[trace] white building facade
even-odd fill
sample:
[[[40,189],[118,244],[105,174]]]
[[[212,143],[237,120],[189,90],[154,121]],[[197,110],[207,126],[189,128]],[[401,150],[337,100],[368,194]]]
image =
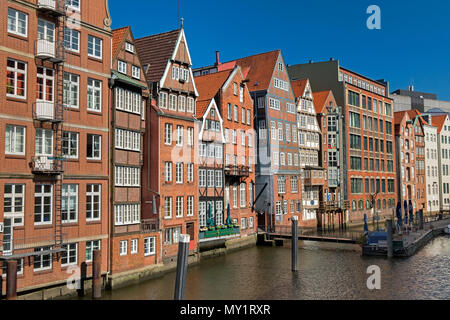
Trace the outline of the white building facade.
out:
[[[429,213],[438,212],[440,209],[440,194],[439,189],[440,181],[439,177],[440,173],[439,166],[438,138],[437,127],[430,125],[424,125],[423,127],[425,138],[425,171],[426,176],[425,180],[426,184],[427,201],[426,206],[426,211]]]

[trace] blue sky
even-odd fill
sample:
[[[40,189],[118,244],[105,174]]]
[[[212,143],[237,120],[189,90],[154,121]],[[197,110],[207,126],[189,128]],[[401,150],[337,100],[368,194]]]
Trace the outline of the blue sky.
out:
[[[328,60],[332,57],[339,60],[342,66],[375,79],[388,79],[391,91],[413,84],[416,90],[436,93],[441,100],[450,100],[450,1],[442,0],[419,1],[415,0],[368,1],[364,0],[324,0],[320,1],[286,0],[267,1],[263,0],[179,0],[181,12],[192,58],[195,67],[213,64],[215,60],[215,51],[220,50],[221,61],[228,61],[237,58],[276,49],[282,50],[286,63],[293,64]],[[110,0],[110,8],[114,28],[131,25],[135,38],[177,29],[177,0],[127,0],[125,7],[122,0]],[[366,27],[367,7],[374,4],[381,8],[381,30],[370,30]]]

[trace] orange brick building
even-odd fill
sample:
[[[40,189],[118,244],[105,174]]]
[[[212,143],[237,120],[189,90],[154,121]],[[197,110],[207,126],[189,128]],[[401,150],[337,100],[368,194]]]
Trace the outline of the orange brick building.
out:
[[[158,218],[153,218],[144,219],[141,214],[141,174],[144,154],[142,140],[145,130],[145,112],[149,95],[149,91],[142,64],[134,44],[134,38],[130,27],[125,27],[113,31],[112,53],[111,110],[111,187],[111,226],[110,269],[112,277],[121,272],[137,269],[156,263],[160,258],[158,249],[160,238],[158,231]]]
[[[157,100],[157,106],[151,106],[149,123],[151,127],[149,133],[151,139],[145,138],[144,159],[151,159],[151,162],[144,161],[142,197],[144,216],[155,213],[159,216],[159,225],[162,232],[161,255],[163,261],[173,260],[177,253],[178,247],[178,238],[180,234],[190,234],[190,252],[196,250],[198,243],[198,189],[197,166],[195,162],[195,156],[197,152],[198,121],[195,117],[196,113],[196,100],[198,95],[191,69],[192,63],[184,30],[182,28],[168,32],[136,39],[135,44],[140,56],[151,92],[151,97]],[[152,167],[159,166],[159,171]],[[153,131],[158,127],[158,132]]]
[[[300,173],[299,169],[296,118],[295,98],[281,51],[277,50],[247,57],[224,63],[220,63],[218,57],[214,66],[200,68],[195,70],[195,74],[205,74],[232,69],[236,66],[240,66],[254,103],[255,120],[254,127],[258,133],[258,139],[256,139],[257,161],[255,169],[256,182],[255,189],[255,194],[261,193],[260,197],[255,200],[255,207],[258,213],[258,225],[274,228],[277,225],[290,225],[289,218],[301,212],[301,207],[299,189]]]
[[[0,67],[3,71],[0,80],[0,188],[0,200],[3,204],[0,216],[5,228],[2,237],[2,259],[14,259],[19,261],[18,278],[18,291],[36,289],[44,285],[64,284],[70,275],[68,271],[72,267],[87,263],[87,277],[91,274],[92,251],[99,248],[102,252],[102,272],[106,274],[108,257],[109,187],[109,98],[108,81],[110,77],[111,55],[111,22],[105,0],[63,2],[43,0],[11,1],[0,2],[0,11],[4,21],[0,25]]]
[[[402,208],[402,214],[404,214],[406,201],[408,207],[411,200],[415,212],[425,208],[426,211],[426,206],[427,201],[426,196],[425,164],[425,154],[424,150],[425,142],[422,126],[425,122],[415,110],[394,112],[396,148],[397,180],[396,178],[397,188],[397,196]]]
[[[252,209],[254,198],[255,168],[255,133],[253,127],[254,122],[253,102],[240,67],[236,66],[232,69],[199,76],[195,78],[199,92],[198,107],[206,106],[213,101],[217,108],[223,129],[224,145],[224,152],[220,156],[223,160],[224,182],[223,205],[223,220],[222,224],[226,224],[229,210],[232,224],[240,226],[239,235],[244,236],[256,233],[256,212]]]

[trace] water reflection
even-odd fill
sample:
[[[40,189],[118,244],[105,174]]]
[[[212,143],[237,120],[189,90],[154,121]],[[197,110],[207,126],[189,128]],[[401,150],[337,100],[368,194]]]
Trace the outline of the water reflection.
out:
[[[188,271],[186,299],[198,300],[219,299],[233,300],[304,299],[450,299],[450,239],[443,237],[434,240],[413,257],[406,259],[398,259],[390,260],[382,258],[362,257],[360,247],[355,245],[332,244],[313,242],[299,242],[299,273],[291,273],[291,252],[289,247],[256,247],[232,253],[219,257],[202,261],[199,265],[189,267]],[[150,281],[104,294],[104,299],[124,299],[143,300],[172,299],[176,273],[172,272]],[[366,286],[367,275],[366,270],[369,265],[378,265],[381,269],[381,290],[369,291]]]

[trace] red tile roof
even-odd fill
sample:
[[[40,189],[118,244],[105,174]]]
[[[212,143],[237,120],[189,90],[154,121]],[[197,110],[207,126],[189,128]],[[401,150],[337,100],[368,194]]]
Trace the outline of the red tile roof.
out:
[[[330,95],[331,95],[332,100],[334,101],[334,96],[331,90],[325,90],[327,91],[313,92],[313,96],[315,109],[317,114],[323,113],[323,109],[327,106],[325,104]]]
[[[196,117],[201,118],[209,105],[211,99],[215,97],[218,92],[223,86],[229,77],[233,70],[226,70],[220,72],[204,75],[199,76],[195,77],[195,82],[199,96],[197,99],[196,110]]]
[[[445,122],[447,118],[447,115],[440,115],[438,116],[433,116],[432,118],[432,122],[433,126],[437,127],[438,134],[439,133],[441,132]]]
[[[406,111],[400,111],[398,112],[394,112],[394,124],[396,125],[401,123],[405,115],[409,113]]]
[[[219,67],[219,70],[223,70],[226,68],[234,68],[234,65],[237,64],[241,67],[244,77],[249,80],[248,87],[249,91],[264,90],[268,89],[271,81],[275,66],[277,60],[281,50],[275,50],[273,51],[267,52],[247,57],[224,63]]]
[[[129,25],[125,27],[119,28],[112,31],[112,56],[115,57],[117,52],[121,45],[123,41],[125,36],[130,29]]]
[[[291,81],[291,82],[295,97],[298,98],[303,96],[304,94],[305,89],[308,82],[308,79],[302,79],[300,80],[295,80]]]
[[[140,56],[143,65],[151,64],[147,71],[147,80],[153,82],[157,82],[161,80],[167,65],[169,59],[172,57],[181,29],[171,31],[141,38],[135,40],[135,45]]]

